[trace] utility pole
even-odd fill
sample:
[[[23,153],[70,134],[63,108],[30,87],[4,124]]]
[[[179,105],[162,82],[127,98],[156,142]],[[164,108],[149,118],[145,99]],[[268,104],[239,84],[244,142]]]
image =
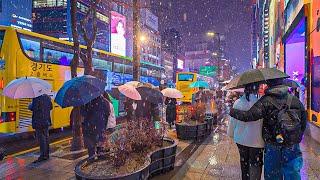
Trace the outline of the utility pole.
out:
[[[140,13],[139,4],[139,0],[133,0],[133,80],[138,81],[140,81],[140,51],[141,53],[139,37],[140,31]]]

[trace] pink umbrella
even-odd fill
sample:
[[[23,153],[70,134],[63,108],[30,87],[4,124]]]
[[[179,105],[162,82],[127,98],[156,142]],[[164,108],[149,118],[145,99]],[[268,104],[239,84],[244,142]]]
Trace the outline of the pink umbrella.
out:
[[[122,94],[131,99],[136,100],[141,100],[141,96],[134,86],[125,84],[126,85],[122,85],[118,87],[118,89]]]

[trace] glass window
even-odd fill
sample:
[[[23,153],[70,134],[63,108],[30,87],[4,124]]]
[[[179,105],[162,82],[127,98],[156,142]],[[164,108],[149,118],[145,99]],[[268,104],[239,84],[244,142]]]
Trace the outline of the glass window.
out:
[[[114,72],[119,72],[123,73],[124,71],[124,65],[119,63],[114,63]]]
[[[93,58],[93,67],[96,69],[111,71],[112,71],[112,62],[110,62],[108,61],[95,58]]]
[[[179,74],[178,76],[178,80],[181,81],[193,81],[194,75],[192,74]]]
[[[35,38],[33,37],[20,34],[20,39],[21,47],[24,52],[28,57],[34,61],[40,62],[40,40],[39,38]]]
[[[3,43],[5,31],[0,31],[0,50],[1,48]],[[0,0],[0,1],[1,1],[2,0]]]
[[[70,66],[70,64],[73,58],[73,54],[60,51],[56,50],[55,50],[44,48],[44,57],[43,62],[48,63],[57,64],[59,65]]]
[[[147,76],[148,74],[148,69],[146,68],[141,68],[141,75],[143,76]]]
[[[125,65],[125,73],[128,74],[133,74],[133,67],[129,65]]]

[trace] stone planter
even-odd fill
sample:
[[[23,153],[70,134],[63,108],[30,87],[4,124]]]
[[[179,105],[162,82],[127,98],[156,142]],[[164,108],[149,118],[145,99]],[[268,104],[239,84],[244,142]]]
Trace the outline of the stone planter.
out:
[[[147,179],[152,176],[170,171],[174,168],[175,159],[176,153],[177,143],[175,140],[168,138],[164,138],[164,141],[166,141],[172,144],[172,145],[166,147],[160,148],[157,150],[148,154],[148,162],[146,166],[142,167],[138,170],[130,174],[126,174],[115,176],[103,176],[105,177],[97,176],[90,176],[84,173],[82,170],[84,168],[89,164],[99,160],[99,159],[92,161],[92,160],[88,158],[81,161],[77,164],[74,171],[75,171],[76,179],[83,180],[94,180],[98,179],[100,180],[104,179],[107,180],[112,179],[135,180],[143,180]]]

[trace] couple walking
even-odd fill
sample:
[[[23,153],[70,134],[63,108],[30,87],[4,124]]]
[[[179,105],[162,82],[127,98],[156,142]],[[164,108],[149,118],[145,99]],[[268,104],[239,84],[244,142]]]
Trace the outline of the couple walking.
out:
[[[236,101],[230,112],[231,117],[228,129],[228,135],[233,138],[239,149],[242,178],[244,180],[250,179],[257,180],[261,179],[262,168],[264,165],[264,179],[268,180],[293,179],[291,180],[301,179],[300,174],[300,170],[303,164],[302,155],[299,145],[304,131],[306,127],[306,113],[303,104],[295,97],[288,92],[288,87],[283,85],[283,79],[276,79],[267,81],[268,88],[266,89],[264,97],[257,99],[258,85],[250,84],[245,86],[245,94]]]

